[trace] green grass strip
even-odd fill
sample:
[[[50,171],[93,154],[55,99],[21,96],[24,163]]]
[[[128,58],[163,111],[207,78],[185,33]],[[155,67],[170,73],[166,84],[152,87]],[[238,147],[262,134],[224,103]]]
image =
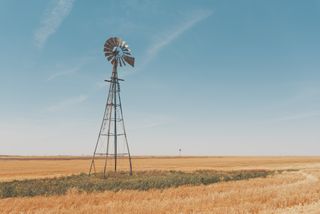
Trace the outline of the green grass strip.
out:
[[[226,172],[209,170],[201,170],[192,172],[172,171],[150,171],[136,172],[130,177],[127,172],[110,173],[107,178],[103,178],[101,174],[91,175],[83,174],[61,177],[40,179],[24,180],[18,180],[0,183],[0,198],[17,197],[30,197],[40,195],[48,196],[53,195],[63,195],[70,189],[76,189],[81,192],[99,192],[108,191],[131,190],[136,190],[145,191],[151,189],[162,189],[184,185],[206,185],[224,181],[242,180],[260,177],[265,177],[274,173],[274,171],[260,170],[253,170],[231,171]]]

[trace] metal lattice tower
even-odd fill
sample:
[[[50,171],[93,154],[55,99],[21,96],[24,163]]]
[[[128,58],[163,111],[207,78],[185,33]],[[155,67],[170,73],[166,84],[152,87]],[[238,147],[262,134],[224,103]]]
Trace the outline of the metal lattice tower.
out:
[[[134,65],[134,59],[131,55],[131,51],[125,41],[117,37],[110,37],[105,43],[104,48],[104,52],[107,59],[113,66],[112,74],[110,80],[104,80],[110,83],[109,90],[102,123],[97,141],[95,147],[89,171],[89,175],[98,171],[97,161],[102,158],[104,162],[103,165],[103,174],[106,178],[108,164],[113,163],[113,168],[116,173],[117,167],[119,157],[128,156],[130,175],[132,175],[132,165],[130,152],[126,133],[120,95],[120,82],[124,79],[119,79],[117,70],[118,66],[122,67],[127,63],[133,67]],[[119,153],[119,148],[122,144],[124,151]],[[112,163],[109,159],[113,159]]]

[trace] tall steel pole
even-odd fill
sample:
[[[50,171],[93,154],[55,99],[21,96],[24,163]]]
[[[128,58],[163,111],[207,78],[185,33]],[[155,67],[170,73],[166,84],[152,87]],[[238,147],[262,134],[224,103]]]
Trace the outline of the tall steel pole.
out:
[[[114,73],[113,77],[114,93],[114,170],[116,173],[117,169],[117,89],[118,80],[117,73],[117,64],[116,62],[113,66]]]

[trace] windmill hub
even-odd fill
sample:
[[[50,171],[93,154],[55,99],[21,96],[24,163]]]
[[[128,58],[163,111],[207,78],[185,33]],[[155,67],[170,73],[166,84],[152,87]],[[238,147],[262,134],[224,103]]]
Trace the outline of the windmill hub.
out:
[[[123,52],[121,48],[117,47],[114,47],[113,50],[114,55],[117,57],[122,57],[123,56]]]

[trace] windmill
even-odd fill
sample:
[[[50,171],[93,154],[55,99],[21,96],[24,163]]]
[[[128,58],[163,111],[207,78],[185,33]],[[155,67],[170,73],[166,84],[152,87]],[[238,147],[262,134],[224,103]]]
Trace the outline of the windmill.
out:
[[[123,79],[119,79],[117,70],[118,66],[122,67],[128,64],[134,67],[135,58],[131,56],[131,51],[125,41],[117,37],[111,37],[104,43],[104,53],[107,60],[113,65],[112,74],[110,80],[104,80],[109,83],[110,82],[108,95],[103,118],[98,137],[95,147],[90,167],[89,174],[96,173],[99,165],[97,160],[103,158],[103,175],[106,177],[109,159],[113,159],[113,168],[116,173],[119,156],[120,157],[127,156],[129,161],[129,165],[130,175],[132,175],[132,165],[128,142],[126,133],[120,96],[120,81],[124,81]],[[123,148],[123,152],[119,154],[119,148],[122,144]]]

